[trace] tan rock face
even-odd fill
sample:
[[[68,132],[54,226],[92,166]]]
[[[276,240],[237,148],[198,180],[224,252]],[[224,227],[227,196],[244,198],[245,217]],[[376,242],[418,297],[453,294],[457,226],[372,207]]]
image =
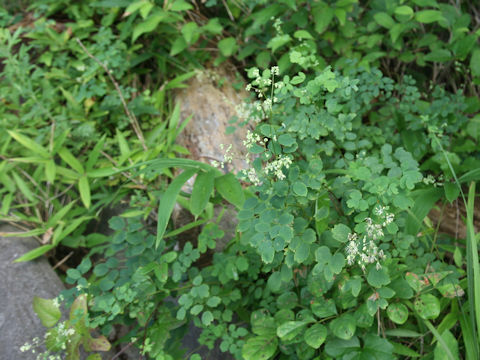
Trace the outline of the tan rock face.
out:
[[[177,143],[188,149],[191,153],[190,158],[204,162],[209,163],[213,160],[219,162],[223,161],[226,147],[232,145],[231,152],[235,154],[232,164],[228,165],[228,171],[236,172],[247,168],[245,157],[247,153],[242,141],[246,138],[247,127],[237,127],[234,133],[227,135],[227,127],[233,125],[228,122],[236,113],[236,106],[240,106],[247,97],[247,93],[243,89],[239,93],[231,86],[235,80],[233,71],[225,66],[223,67],[201,72],[188,83],[188,88],[178,92],[175,98],[181,105],[181,120],[185,121],[189,116],[193,115],[183,132],[177,137]],[[219,88],[217,79],[226,79]],[[226,145],[222,150],[221,144]]]
[[[238,91],[233,88],[232,84],[235,80],[235,68],[224,67],[212,69],[201,72],[188,83],[188,87],[176,93],[175,101],[181,103],[181,121],[185,121],[188,117],[192,116],[182,133],[177,137],[176,142],[190,151],[189,158],[211,164],[213,160],[219,163],[224,162],[224,156],[227,148],[231,147],[228,153],[234,156],[231,163],[225,163],[222,170],[226,172],[232,172],[237,173],[241,170],[249,168],[246,162],[247,151],[243,143],[246,137],[247,130],[246,126],[241,127],[236,124],[229,123],[232,117],[237,115],[237,110],[243,103],[248,95],[244,90]],[[236,212],[233,206],[228,206],[219,226],[225,231],[225,237],[216,243],[218,252],[235,236],[236,221]],[[173,214],[173,220],[177,228],[194,221],[193,216],[177,204]],[[200,229],[195,228],[190,231],[184,232],[177,238],[181,246],[187,241],[196,242]],[[191,178],[183,188],[184,192],[191,192],[195,178]],[[227,128],[233,124],[236,128],[235,132],[227,135]],[[219,80],[224,80],[222,86],[218,86]],[[217,208],[214,213],[220,213]]]
[[[442,213],[439,209],[442,209],[442,204],[438,203],[437,206],[438,209],[431,209],[429,216],[436,228],[438,226],[439,232],[447,234],[454,238],[458,238],[465,239],[467,235],[467,228],[464,219],[466,219],[466,209],[463,201],[459,198],[451,204],[447,203]],[[480,229],[480,201],[476,198],[474,212],[474,229],[476,234]]]

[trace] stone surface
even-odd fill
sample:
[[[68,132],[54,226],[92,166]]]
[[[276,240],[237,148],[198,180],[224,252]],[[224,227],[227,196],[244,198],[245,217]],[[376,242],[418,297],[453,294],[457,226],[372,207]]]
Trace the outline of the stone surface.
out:
[[[187,88],[180,91],[176,94],[175,100],[181,104],[181,121],[185,121],[188,117],[192,116],[182,133],[177,137],[176,142],[188,149],[191,154],[189,158],[211,164],[212,160],[220,163],[224,160],[225,150],[231,145],[229,154],[233,156],[233,161],[222,168],[224,172],[231,171],[235,173],[248,167],[245,159],[247,151],[243,143],[246,137],[248,127],[236,127],[235,133],[227,134],[227,127],[233,125],[229,122],[233,116],[239,115],[237,109],[247,97],[247,93],[243,90],[239,92],[232,87],[234,70],[233,66],[224,65],[220,68],[204,71],[190,81]],[[221,352],[218,345],[211,350],[204,346],[200,347],[197,340],[202,330],[197,328],[193,324],[189,324],[189,329],[182,342],[188,353],[195,352],[201,355],[202,359],[219,360],[228,360],[233,358],[230,354]],[[219,225],[225,232],[225,237],[217,242],[216,251],[221,251],[225,246],[235,235],[235,229],[237,224],[236,211],[233,206],[227,205],[225,212]],[[193,216],[177,204],[174,210],[173,219],[177,228],[194,221]],[[190,241],[195,243],[200,230],[199,228],[195,228],[181,234],[177,239],[181,244]],[[194,177],[187,182],[182,190],[188,192],[193,189]],[[220,79],[225,79],[221,88],[217,86]],[[215,211],[216,216],[219,212],[219,206]]]
[[[232,125],[230,121],[234,116],[238,116],[238,107],[242,105],[248,94],[244,90],[238,91],[233,88],[232,83],[236,80],[233,76],[235,70],[232,65],[227,64],[213,70],[208,69],[200,73],[189,81],[188,87],[176,93],[175,99],[181,106],[180,118],[182,122],[192,116],[185,128],[177,137],[176,142],[188,149],[190,153],[189,158],[207,163],[214,161],[221,163],[224,159],[226,149],[231,146],[228,154],[233,156],[231,163],[224,163],[223,172],[231,171],[235,173],[249,167],[245,160],[247,151],[243,143],[246,137],[248,126],[236,126],[235,133],[227,134],[227,128]],[[217,242],[217,251],[221,250],[234,236],[237,222],[235,209],[231,206],[227,206],[225,213],[219,225],[225,232],[224,238]],[[184,210],[177,204],[173,213],[173,220],[177,228],[194,221],[193,217],[189,212]],[[199,228],[195,228],[190,231],[184,233],[179,236],[179,242],[191,241],[195,243],[199,232]],[[181,190],[191,193],[195,179],[191,178]],[[219,88],[218,83],[223,79],[223,85]],[[214,212],[218,215],[218,209]]]
[[[27,342],[31,342],[34,337],[43,338],[46,329],[42,324],[34,312],[32,306],[33,297],[53,298],[57,296],[63,288],[62,283],[45,258],[41,258],[27,263],[12,263],[15,259],[38,246],[38,242],[31,238],[16,238],[0,236],[0,346],[0,360],[30,360],[36,357],[30,353],[21,353],[19,348]],[[19,232],[15,227],[0,224],[0,233]]]
[[[227,167],[228,171],[246,169],[247,165],[244,159],[247,152],[243,144],[246,137],[247,127],[236,126],[235,132],[227,135],[227,128],[232,117],[238,115],[237,107],[242,105],[247,96],[246,91],[236,91],[231,84],[235,81],[233,76],[234,68],[226,65],[212,70],[205,70],[189,81],[188,87],[176,93],[175,101],[181,105],[181,122],[192,116],[185,128],[177,137],[176,142],[189,150],[191,154],[189,158],[209,163],[213,160],[220,162],[224,160],[225,148],[232,144],[231,152],[234,156],[232,164]],[[223,86],[218,87],[218,82],[223,79]],[[222,144],[226,146],[222,148]]]

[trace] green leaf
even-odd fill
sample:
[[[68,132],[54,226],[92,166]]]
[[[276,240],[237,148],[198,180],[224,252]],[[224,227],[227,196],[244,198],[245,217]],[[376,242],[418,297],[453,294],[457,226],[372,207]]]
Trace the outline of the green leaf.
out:
[[[91,196],[89,183],[88,178],[86,175],[80,178],[78,184],[80,195],[80,197],[83,203],[87,209],[90,207],[91,203]]]
[[[214,186],[215,176],[215,172],[200,172],[197,176],[193,188],[190,201],[190,210],[192,214],[196,217],[200,215],[204,210],[209,200],[213,190]]]
[[[199,30],[198,25],[194,22],[189,22],[183,26],[181,30],[181,32],[187,44],[191,44],[195,42],[198,39],[199,35]]]
[[[421,10],[423,11],[419,11],[415,14],[415,18],[418,22],[427,24],[444,20],[444,18],[441,11],[435,10]]]
[[[161,198],[158,210],[157,231],[156,243],[156,247],[158,247],[162,239],[172,212],[176,202],[177,197],[181,189],[187,180],[191,178],[198,170],[190,169],[186,170],[176,177],[168,187],[165,192]]]
[[[37,258],[41,256],[50,250],[54,248],[54,244],[47,244],[49,245],[44,245],[36,248],[30,251],[25,254],[14,260],[14,262],[26,262]]]
[[[394,11],[395,15],[407,17],[409,18],[413,16],[414,12],[412,8],[410,6],[404,5],[402,6],[398,6]]]
[[[304,30],[298,30],[294,32],[294,37],[298,39],[308,39],[312,40],[314,39],[313,37],[308,31]]]
[[[403,324],[407,321],[408,317],[408,309],[404,304],[398,303],[393,303],[388,306],[387,310],[387,314],[390,319],[395,323],[400,325]]]
[[[55,180],[56,173],[56,169],[55,162],[52,160],[48,160],[45,164],[45,175],[47,182],[51,183],[52,184]]]
[[[331,6],[323,2],[319,2],[317,6],[313,6],[312,11],[313,17],[315,24],[315,31],[319,34],[323,33],[328,27],[334,17],[334,8]]]
[[[325,345],[325,353],[335,359],[342,359],[342,355],[350,353],[355,350],[360,349],[360,340],[356,337],[354,337],[349,340],[344,340],[336,338],[330,339]]]
[[[197,315],[203,310],[204,306],[200,304],[198,304],[194,306],[190,309],[190,313],[195,316]]]
[[[356,322],[354,317],[348,314],[344,314],[330,322],[329,326],[334,335],[341,339],[345,340],[349,340],[354,336],[356,329]]]
[[[35,198],[28,184],[14,171],[12,171],[12,175],[14,179],[15,183],[20,191],[25,197],[25,198],[31,202],[35,202]]]
[[[277,307],[280,309],[292,309],[296,307],[298,303],[298,299],[297,294],[291,291],[280,295],[277,299]]]
[[[444,185],[445,196],[447,200],[451,203],[456,199],[457,199],[460,193],[460,189],[459,188],[456,184],[448,182],[447,181]]]
[[[293,190],[296,195],[301,196],[306,196],[308,192],[307,188],[303,182],[298,181],[293,184]]]
[[[419,292],[426,286],[425,284],[420,278],[417,274],[411,272],[407,272],[405,276],[406,280],[408,284],[414,291],[418,293]]]
[[[473,50],[470,62],[470,68],[471,72],[474,77],[480,77],[480,49],[478,48],[477,48]]]
[[[289,34],[284,34],[282,35],[278,35],[274,37],[267,43],[267,47],[272,49],[272,54],[276,52],[275,51],[288,43],[292,40]]]
[[[238,47],[235,38],[231,37],[228,37],[223,39],[218,42],[218,47],[222,55],[226,57],[232,56],[234,54]]]
[[[268,264],[272,262],[274,258],[275,251],[272,245],[272,241],[268,240],[263,240],[260,244],[258,248],[259,253],[261,256],[264,263]]]
[[[333,315],[337,315],[337,310],[335,304],[335,302],[331,299],[318,298],[318,299],[314,301],[311,305],[312,312],[318,317],[321,319],[326,318]]]
[[[441,197],[443,193],[440,188],[433,188],[415,192],[415,204],[408,216],[406,223],[405,228],[406,233],[412,235],[416,236],[422,225],[424,219],[436,203]]]
[[[415,351],[404,345],[391,341],[390,342],[393,346],[393,353],[406,356],[409,357],[420,357],[421,355]]]
[[[348,236],[351,232],[351,230],[347,225],[341,224],[336,224],[332,230],[331,230],[333,238],[338,241],[344,243],[348,241]]]
[[[385,332],[387,336],[398,337],[410,337],[414,338],[423,336],[423,334],[417,332],[412,330],[399,328],[394,328],[396,329],[389,329]]]
[[[67,148],[63,147],[57,152],[60,156],[65,162],[68,165],[78,173],[80,174],[84,174],[84,169],[81,163],[72,154]]]
[[[12,137],[18,142],[25,147],[33,152],[33,154],[38,155],[44,158],[49,158],[50,156],[48,150],[31,139],[26,136],[19,133],[11,130],[7,130],[8,134]]]
[[[187,11],[185,10],[190,10],[194,7],[191,4],[184,0],[176,0],[171,3],[170,10],[178,12]]]
[[[275,293],[276,292],[277,292],[281,289],[282,281],[281,273],[277,271],[274,271],[270,276],[267,282],[267,285],[268,289]]]
[[[342,253],[336,252],[338,253],[334,254],[330,260],[329,265],[330,268],[334,274],[339,274],[345,265],[345,259]]]
[[[221,302],[221,298],[217,296],[213,296],[208,299],[207,304],[210,307],[214,307],[218,306]]]
[[[156,29],[159,24],[168,17],[168,13],[161,10],[158,11],[151,15],[144,21],[138,24],[133,28],[132,35],[132,42],[136,42],[134,41],[143,34],[151,32]]]
[[[428,320],[424,320],[424,323],[435,337],[438,342],[438,345],[441,346],[443,352],[447,355],[447,359],[450,360],[458,360],[458,354],[457,352],[457,357],[455,357],[450,346],[446,342],[444,338],[437,330]]]
[[[221,34],[223,30],[223,26],[220,23],[218,18],[211,18],[205,26],[203,26],[203,30],[204,30],[214,35],[219,35]]]
[[[174,40],[170,51],[170,55],[173,56],[174,56],[180,53],[188,47],[188,45],[183,36],[179,36]]]
[[[414,307],[422,319],[435,319],[439,316],[440,312],[440,303],[438,299],[434,295],[430,294],[422,294],[414,303]]]
[[[283,341],[287,341],[291,340],[301,333],[304,329],[311,321],[288,321],[288,322],[281,324],[277,329],[277,336],[283,340]]]
[[[391,16],[384,12],[379,12],[374,15],[374,20],[380,25],[385,28],[389,29],[395,25],[395,21],[394,20]]]
[[[295,139],[289,134],[283,134],[278,137],[278,143],[284,146],[291,146],[296,143]]]
[[[234,205],[240,209],[245,201],[245,198],[242,187],[237,179],[233,173],[228,173],[215,179],[215,187],[222,197],[226,200]]]
[[[202,322],[205,326],[209,326],[213,321],[214,319],[213,314],[209,311],[205,311],[202,315],[202,319],[201,317]]]
[[[376,335],[370,333],[365,336],[364,341],[364,345],[361,350],[356,351],[356,356],[350,358],[353,359],[360,360],[367,359],[371,359],[386,360],[394,358],[393,355],[394,348],[392,344],[387,340]]]
[[[452,54],[449,50],[445,49],[435,49],[429,53],[424,56],[424,60],[426,61],[435,62],[439,62],[441,63],[449,61],[454,59],[453,58]]]
[[[274,318],[268,315],[266,311],[262,309],[251,312],[250,322],[252,329],[252,333],[263,336],[276,336],[276,324]]]
[[[257,336],[247,340],[247,342],[243,345],[242,350],[242,355],[245,360],[267,360],[273,357],[277,350],[278,342],[276,336]]]
[[[372,266],[367,276],[367,280],[369,284],[377,288],[381,288],[381,287],[390,283],[390,278],[385,268],[383,267],[378,270],[374,267]]]
[[[34,295],[33,304],[33,308],[35,312],[45,327],[52,327],[58,322],[61,317],[61,313],[59,309],[55,304],[54,299],[45,299],[35,296]]]
[[[310,346],[316,349],[318,349],[324,342],[326,338],[327,334],[327,329],[324,325],[320,324],[316,324],[305,331],[304,338],[305,342]]]

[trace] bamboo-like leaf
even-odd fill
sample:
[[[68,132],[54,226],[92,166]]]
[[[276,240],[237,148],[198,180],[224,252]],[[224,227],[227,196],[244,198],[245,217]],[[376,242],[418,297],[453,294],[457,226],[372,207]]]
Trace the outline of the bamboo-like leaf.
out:
[[[63,160],[73,169],[80,174],[82,174],[85,172],[83,167],[81,163],[79,162],[67,148],[63,147],[58,152],[58,153]]]
[[[56,169],[55,162],[52,160],[48,160],[45,164],[45,175],[46,179],[49,183],[53,183],[55,181]]]
[[[45,228],[49,228],[54,226],[69,212],[71,208],[76,202],[77,201],[73,201],[68,204],[56,212],[55,213],[54,215],[50,217],[45,225]]]
[[[44,245],[34,249],[21,256],[15,260],[13,261],[16,262],[26,262],[37,258],[41,256],[53,248],[54,248],[54,245],[50,244],[46,245]]]
[[[12,137],[18,142],[22,145],[30,150],[35,154],[39,155],[44,158],[46,158],[50,157],[50,155],[47,149],[42,146],[26,136],[21,134],[14,131],[9,130],[8,132],[11,137]]]
[[[97,162],[100,152],[103,148],[105,142],[106,136],[105,134],[97,143],[89,154],[88,159],[86,163],[86,168],[87,172],[88,172],[93,169],[94,166]]]
[[[441,335],[433,325],[427,320],[423,320],[428,329],[430,330],[437,340],[438,342],[442,347],[449,360],[457,360],[452,353]]]
[[[470,308],[471,325],[473,338],[477,340],[475,348],[476,348],[476,355],[479,356],[479,346],[477,334],[479,333],[480,329],[480,267],[478,255],[478,246],[476,240],[474,228],[474,209],[475,187],[475,182],[472,182],[469,187],[468,200],[466,205],[467,215],[466,223],[467,227],[467,269],[468,287],[467,291]],[[476,330],[475,327],[475,321],[476,323]]]
[[[214,187],[215,173],[211,172],[200,172],[197,176],[196,180],[194,184],[192,193],[190,201],[190,209],[193,215],[197,217],[202,213],[206,206],[209,200],[212,193]]]
[[[90,207],[91,203],[91,196],[89,183],[88,178],[86,175],[79,179],[78,185],[81,199],[83,203],[87,209]]]
[[[176,202],[176,199],[181,189],[185,182],[193,176],[197,171],[196,169],[190,169],[186,170],[176,177],[168,187],[163,195],[160,200],[158,211],[157,234],[156,243],[156,247],[158,248],[165,232],[167,225]]]
[[[468,321],[466,316],[462,313],[459,317],[459,319],[463,341],[466,352],[466,360],[474,360],[478,359],[477,352],[477,340],[473,336],[473,331],[471,327],[471,322]]]
[[[17,186],[21,192],[29,201],[33,202],[35,199],[33,193],[28,185],[16,172],[12,171],[12,175]]]

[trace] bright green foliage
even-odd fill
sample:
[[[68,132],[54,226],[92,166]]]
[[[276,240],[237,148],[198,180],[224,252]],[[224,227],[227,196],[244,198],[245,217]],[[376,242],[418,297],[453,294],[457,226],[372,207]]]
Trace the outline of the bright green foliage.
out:
[[[175,253],[173,237],[165,236],[155,248],[155,236],[149,233],[138,217],[114,217],[109,224],[116,231],[109,246],[103,249],[106,262],[97,263],[89,280],[83,277],[82,269],[70,271],[68,280],[84,286],[89,282],[88,293],[97,300],[90,310],[95,315],[91,325],[108,334],[112,323],[134,318],[146,331],[150,343],[159,337],[158,327],[147,326],[153,317],[172,324],[162,330],[163,340],[153,347],[141,344],[151,357],[176,353],[179,349],[170,347],[177,327],[183,328],[190,321],[203,330],[199,341],[211,349],[217,339],[221,339],[221,349],[239,359],[272,359],[279,353],[304,359],[312,359],[323,353],[334,359],[353,358],[391,359],[398,355],[417,354],[420,349],[405,347],[401,334],[422,334],[423,328],[398,329],[386,338],[378,337],[378,329],[388,319],[399,326],[405,326],[414,317],[434,322],[443,317],[442,304],[462,295],[461,271],[441,261],[432,262],[428,237],[408,235],[405,230],[411,216],[425,216],[424,209],[415,210],[416,189],[432,189],[424,181],[416,158],[407,150],[402,135],[383,136],[379,126],[415,128],[428,134],[429,129],[417,124],[414,107],[399,110],[400,98],[419,91],[412,85],[408,90],[375,71],[371,73],[357,72],[348,77],[328,69],[311,76],[301,75],[272,82],[274,102],[263,101],[260,108],[269,118],[269,123],[256,127],[262,141],[248,147],[254,155],[253,165],[257,179],[248,192],[233,184],[235,177],[202,170],[196,163],[161,160],[149,163],[140,173],[160,172],[163,167],[177,165],[199,173],[190,201],[192,213],[207,222],[200,234],[196,245],[188,242]],[[207,206],[218,195],[239,207],[237,234],[222,252],[215,253],[207,265],[197,266],[196,262],[224,236],[217,219],[208,216]],[[255,76],[253,86],[259,87],[276,74],[274,69]],[[437,149],[430,142],[424,142],[423,156],[435,157]],[[107,265],[115,253],[123,266]],[[167,296],[177,297],[176,306],[168,305]],[[245,173],[241,177],[249,182],[251,174]],[[177,177],[181,183],[191,174],[186,171],[183,179]],[[372,82],[380,87],[376,95]],[[209,196],[197,192],[205,188]],[[432,353],[437,345],[430,345]]]
[[[3,62],[0,115],[0,187],[2,220],[28,223],[36,229],[26,235],[43,236],[43,245],[18,260],[32,260],[59,245],[88,247],[91,251],[76,268],[67,269],[66,282],[75,286],[65,292],[82,336],[74,337],[67,351],[73,355],[81,344],[88,351],[103,350],[106,343],[90,338],[91,328],[108,336],[116,324],[128,325],[131,330],[121,342],[131,342],[151,359],[200,358],[181,349],[181,339],[191,323],[202,329],[198,341],[211,350],[216,344],[237,359],[396,359],[424,357],[434,359],[478,359],[478,257],[473,222],[474,184],[470,186],[467,240],[442,236],[427,215],[444,200],[456,205],[464,193],[460,185],[480,179],[480,130],[478,90],[480,75],[478,16],[471,2],[428,0],[385,1],[328,0],[158,1],[89,0],[73,4],[67,1],[44,0],[33,3],[35,22],[27,29],[8,28],[18,20],[5,10],[0,10],[0,56]],[[250,118],[261,119],[245,140],[250,168],[238,174],[222,172],[209,165],[177,157],[188,152],[173,142],[186,123],[180,121],[180,105],[172,106],[168,91],[187,86],[183,83],[195,74],[192,68],[229,59],[244,66],[253,91]],[[113,235],[86,234],[87,226],[105,207],[127,197],[131,208],[109,222]],[[220,226],[228,202],[237,209],[238,224],[233,238],[223,239],[230,232]],[[192,214],[194,221],[175,230],[169,218],[176,203]],[[36,312],[46,325],[54,325],[59,315],[47,302],[35,300]],[[54,352],[62,336],[52,330],[47,338]],[[181,189],[190,177],[197,176],[190,195]],[[198,238],[185,241],[184,234],[199,226]],[[64,28],[53,19],[67,19]]]
[[[41,354],[35,355],[41,358],[48,358],[56,353],[65,353],[65,360],[77,360],[81,359],[80,346],[87,352],[103,352],[110,350],[111,345],[105,336],[93,337],[90,332],[87,303],[87,299],[86,295],[79,295],[74,301],[71,306],[68,320],[63,322],[59,322],[61,315],[59,298],[53,299],[46,299],[35,297],[33,304],[34,310],[44,326],[50,328],[45,335],[44,345],[47,351]],[[21,352],[31,350],[34,355],[39,349],[35,348],[43,346],[38,341],[38,339],[34,339],[32,344],[25,344],[22,348]],[[91,354],[89,358],[96,359],[101,359],[101,355],[97,354]]]

